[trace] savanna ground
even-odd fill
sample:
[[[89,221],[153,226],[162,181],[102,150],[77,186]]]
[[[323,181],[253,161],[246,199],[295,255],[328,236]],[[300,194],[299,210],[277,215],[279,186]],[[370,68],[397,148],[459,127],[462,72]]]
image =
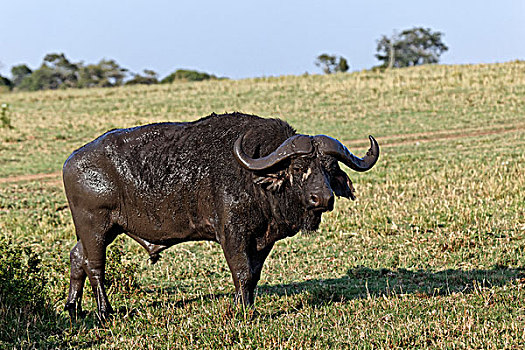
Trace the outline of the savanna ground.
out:
[[[523,348],[525,338],[525,61],[501,64],[466,66],[431,66],[382,72],[363,72],[322,76],[283,77],[134,87],[0,94],[0,103],[7,103],[13,129],[0,128],[0,236],[41,256],[46,285],[43,298],[28,317],[26,310],[0,303],[0,313],[9,317],[0,321],[0,347],[13,348],[296,348]],[[110,299],[118,313],[104,327],[96,321],[94,300],[88,284],[83,300],[88,316],[72,323],[62,310],[69,282],[69,251],[75,242],[74,230],[60,180],[61,165],[71,152],[108,129],[161,121],[193,120],[212,112],[238,111],[287,120],[302,133],[331,135],[345,142],[359,156],[366,151],[368,133],[377,137],[382,152],[376,168],[366,173],[349,173],[358,192],[358,201],[337,200],[334,212],[325,215],[319,232],[309,235],[300,234],[277,243],[264,267],[254,314],[232,305],[233,284],[219,245],[203,242],[180,244],[165,252],[157,265],[150,265],[144,250],[125,236],[109,247]]]

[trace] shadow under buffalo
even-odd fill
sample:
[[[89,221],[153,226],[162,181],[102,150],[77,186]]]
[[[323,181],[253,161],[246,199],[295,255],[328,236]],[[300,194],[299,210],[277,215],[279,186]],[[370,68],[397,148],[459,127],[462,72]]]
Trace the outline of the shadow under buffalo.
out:
[[[309,304],[320,305],[332,302],[343,302],[347,300],[397,294],[417,294],[423,297],[429,297],[437,295],[447,295],[458,292],[467,293],[472,292],[475,286],[484,287],[491,287],[502,286],[512,281],[525,278],[525,268],[512,269],[504,267],[496,267],[492,269],[484,270],[477,269],[473,270],[451,269],[437,272],[432,272],[425,270],[416,270],[412,271],[404,269],[391,270],[386,268],[378,269],[373,269],[365,267],[358,267],[347,270],[347,275],[340,278],[326,279],[313,279],[301,282],[278,285],[259,285],[257,294],[289,295],[305,293],[309,293]]]
[[[476,269],[472,270],[452,269],[435,272],[424,270],[409,270],[401,268],[394,270],[384,268],[378,269],[373,269],[366,267],[358,267],[349,269],[346,275],[340,278],[324,279],[313,279],[285,284],[277,285],[260,284],[257,289],[257,296],[272,295],[284,296],[308,293],[308,303],[312,305],[323,305],[329,303],[339,303],[347,300],[360,299],[371,297],[405,294],[416,294],[422,297],[443,296],[458,292],[471,293],[475,288],[488,288],[502,286],[519,279],[525,278],[525,268],[508,268],[499,266],[488,270]],[[150,307],[164,307],[166,303],[170,303],[176,307],[182,307],[186,304],[196,302],[200,300],[216,300],[233,297],[232,293],[213,293],[201,295],[192,298],[159,302],[155,301],[149,304]],[[178,288],[165,288],[164,293],[175,294]],[[148,293],[157,293],[157,290],[149,290]]]

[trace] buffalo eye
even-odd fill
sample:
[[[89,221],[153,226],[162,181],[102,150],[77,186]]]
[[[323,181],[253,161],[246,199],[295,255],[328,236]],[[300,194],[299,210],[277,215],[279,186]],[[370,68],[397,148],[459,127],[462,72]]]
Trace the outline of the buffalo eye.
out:
[[[298,158],[293,162],[291,167],[293,171],[298,173],[303,172],[308,168],[306,163],[304,159],[300,158]]]

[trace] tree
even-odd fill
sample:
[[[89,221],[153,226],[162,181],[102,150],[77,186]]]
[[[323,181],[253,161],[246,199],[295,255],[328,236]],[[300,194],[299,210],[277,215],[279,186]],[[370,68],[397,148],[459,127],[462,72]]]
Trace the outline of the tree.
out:
[[[19,64],[21,65],[14,66],[11,68],[12,82],[14,87],[17,87],[21,83],[24,78],[32,74],[32,70],[25,64]]]
[[[98,64],[89,64],[80,68],[78,86],[82,88],[93,87],[105,87],[120,86],[126,77],[128,70],[119,66],[117,62],[113,60],[102,59]]]
[[[61,88],[70,87],[76,87],[78,80],[78,76],[79,64],[72,63],[67,59],[63,53],[57,54],[53,53],[45,55],[43,65],[47,66],[54,72],[54,76],[56,80],[56,84]]]
[[[399,35],[395,34],[390,38],[384,35],[377,42],[377,53],[375,56],[378,60],[383,61],[381,67],[386,68],[397,68],[427,64],[438,63],[440,55],[449,49],[442,41],[443,32],[434,32],[429,28],[415,27],[415,28],[404,30]]]
[[[85,65],[81,62],[77,63],[73,63],[68,60],[63,53],[52,53],[45,56],[40,67],[33,71],[25,64],[12,67],[13,84],[17,89],[33,91],[39,90],[65,88],[107,87],[118,86],[122,85],[128,74],[128,70],[119,66],[117,62],[113,60],[103,59],[97,64],[93,64]],[[158,81],[157,74],[150,70],[144,70],[144,76],[134,75],[140,83],[155,83]]]
[[[27,90],[31,91],[63,88],[72,87],[76,87],[78,82],[78,72],[80,64],[71,63],[62,52],[59,54],[53,53],[45,55],[42,65],[36,70],[29,74],[25,74],[21,79],[17,87],[21,90]],[[18,74],[31,69],[26,66],[21,65],[16,67]]]
[[[144,85],[157,84],[158,82],[158,75],[155,71],[147,69],[143,70],[144,75],[142,75],[133,73],[132,72],[133,78],[127,81],[126,81],[125,85],[146,84]]]
[[[61,83],[58,82],[52,69],[43,64],[39,69],[35,70],[32,74],[28,75],[24,78],[22,80],[18,86],[18,89],[22,90],[33,91],[51,89],[57,89]]]
[[[322,68],[323,72],[326,74],[331,74],[337,72],[344,72],[348,71],[349,67],[347,60],[341,56],[338,57],[334,55],[325,54],[321,54],[316,58],[315,65]]]

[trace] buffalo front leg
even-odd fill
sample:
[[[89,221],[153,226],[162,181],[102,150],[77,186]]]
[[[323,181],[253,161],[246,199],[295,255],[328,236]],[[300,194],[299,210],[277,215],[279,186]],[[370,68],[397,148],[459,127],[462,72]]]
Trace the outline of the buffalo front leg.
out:
[[[67,310],[72,318],[83,315],[81,304],[85,280],[87,275],[85,270],[86,266],[86,259],[83,252],[82,242],[78,241],[71,251],[70,256],[71,271],[70,274],[70,284],[68,296],[64,309]]]
[[[260,278],[263,265],[266,258],[271,250],[271,246],[259,251],[254,247],[233,241],[235,242],[226,242],[222,245],[225,256],[232,275],[236,291],[235,296],[235,303],[241,302],[245,306],[253,306],[255,297],[255,289]]]

